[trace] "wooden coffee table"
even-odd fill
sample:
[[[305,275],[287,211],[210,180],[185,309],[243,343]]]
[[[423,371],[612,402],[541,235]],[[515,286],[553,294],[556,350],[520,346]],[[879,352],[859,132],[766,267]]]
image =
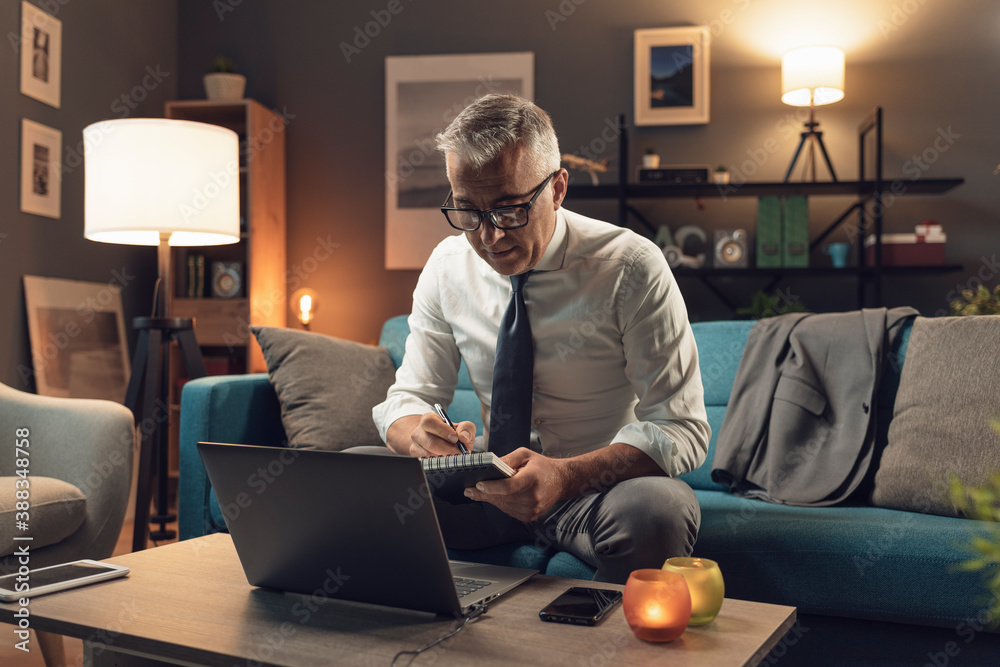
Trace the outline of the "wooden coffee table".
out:
[[[217,534],[109,559],[132,569],[129,577],[34,599],[29,604],[31,627],[83,639],[86,655],[94,664],[149,665],[154,660],[183,665],[252,665],[389,664],[398,651],[421,647],[456,626],[456,620],[428,614],[335,600],[322,595],[307,596],[256,589],[248,585],[229,535]],[[542,607],[571,585],[596,585],[585,581],[538,576],[491,604],[489,611],[455,637],[415,658],[412,664],[543,665],[670,664],[674,666],[756,665],[796,621],[795,608],[727,599],[714,623],[687,630],[679,640],[665,644],[651,644],[633,637],[620,606],[594,628],[541,622],[537,614]],[[17,605],[0,603],[0,622],[14,623]],[[621,586],[596,584],[621,590]]]

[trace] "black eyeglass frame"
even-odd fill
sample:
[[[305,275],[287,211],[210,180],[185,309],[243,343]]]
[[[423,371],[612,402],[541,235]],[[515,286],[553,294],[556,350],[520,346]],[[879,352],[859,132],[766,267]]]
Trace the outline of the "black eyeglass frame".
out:
[[[552,179],[560,170],[558,168],[546,178],[527,202],[484,210],[450,207],[446,205],[453,196],[453,191],[451,190],[440,208],[450,226],[459,231],[466,232],[474,232],[479,230],[485,217],[497,230],[506,231],[523,228],[527,225],[530,219],[530,209]],[[525,211],[525,222],[521,225],[502,227],[495,222],[494,215],[500,211],[505,211],[522,207]],[[460,211],[464,213],[476,213],[478,218],[477,225],[473,228],[466,228],[457,226],[448,215],[448,211]]]

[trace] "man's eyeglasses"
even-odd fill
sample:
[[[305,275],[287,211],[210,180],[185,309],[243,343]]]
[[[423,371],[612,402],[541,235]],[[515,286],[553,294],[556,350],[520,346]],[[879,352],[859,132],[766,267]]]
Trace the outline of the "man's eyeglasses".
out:
[[[517,229],[527,225],[529,220],[529,211],[546,186],[558,171],[551,173],[539,187],[528,202],[486,210],[451,207],[447,205],[454,199],[451,190],[441,209],[450,225],[457,230],[468,232],[478,231],[485,217],[496,229],[507,230]]]

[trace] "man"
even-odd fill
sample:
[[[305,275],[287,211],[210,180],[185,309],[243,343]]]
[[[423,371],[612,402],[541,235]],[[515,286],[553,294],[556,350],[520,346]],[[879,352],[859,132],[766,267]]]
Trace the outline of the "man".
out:
[[[701,516],[693,491],[675,476],[700,466],[706,456],[709,437],[696,349],[682,298],[658,247],[633,232],[566,211],[561,206],[567,192],[568,172],[561,168],[557,138],[548,115],[532,103],[514,96],[489,95],[468,106],[438,138],[453,191],[442,208],[450,224],[465,233],[440,242],[423,269],[415,291],[405,357],[385,402],[374,408],[373,417],[388,447],[398,454],[422,457],[458,453],[458,442],[471,448],[476,439],[475,424],[463,421],[454,430],[432,411],[433,403],[450,403],[463,359],[483,407],[485,447],[520,414],[494,402],[494,365],[501,319],[512,298],[512,277],[528,275],[521,288],[535,357],[527,372],[531,428],[504,459],[517,473],[509,479],[482,482],[464,493],[477,503],[437,508],[447,543],[455,548],[480,548],[524,539],[570,552],[597,568],[596,580],[624,583],[632,569],[661,566],[666,557],[690,554]]]

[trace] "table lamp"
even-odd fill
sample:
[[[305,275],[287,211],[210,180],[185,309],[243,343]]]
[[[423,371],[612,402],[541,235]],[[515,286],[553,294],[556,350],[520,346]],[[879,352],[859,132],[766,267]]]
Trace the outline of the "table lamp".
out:
[[[809,107],[809,119],[804,125],[806,129],[800,135],[800,141],[784,178],[788,182],[797,161],[805,145],[809,144],[806,168],[812,181],[816,181],[815,164],[815,148],[819,147],[833,181],[838,181],[822,138],[822,132],[818,130],[819,124],[815,119],[815,107],[836,102],[844,98],[845,54],[840,48],[829,46],[813,46],[795,49],[786,53],[782,59],[782,102],[792,106]]]
[[[139,333],[125,404],[131,409],[142,432],[133,543],[133,552],[145,548],[149,517],[154,456],[157,463],[157,515],[151,518],[161,526],[151,537],[167,540],[175,534],[164,526],[175,518],[167,513],[168,458],[164,406],[169,395],[170,341],[178,342],[189,379],[206,374],[190,318],[170,318],[168,291],[172,289],[170,247],[231,244],[239,241],[240,230],[238,137],[234,131],[215,125],[178,120],[141,118],[111,120],[96,123],[84,128],[85,178],[84,238],[105,243],[158,246],[158,274],[151,317],[136,317],[133,324]]]
[[[291,307],[297,318],[302,323],[304,330],[309,331],[311,322],[314,318],[319,304],[319,300],[317,294],[312,290],[308,288],[301,288],[292,294],[290,301]]]

